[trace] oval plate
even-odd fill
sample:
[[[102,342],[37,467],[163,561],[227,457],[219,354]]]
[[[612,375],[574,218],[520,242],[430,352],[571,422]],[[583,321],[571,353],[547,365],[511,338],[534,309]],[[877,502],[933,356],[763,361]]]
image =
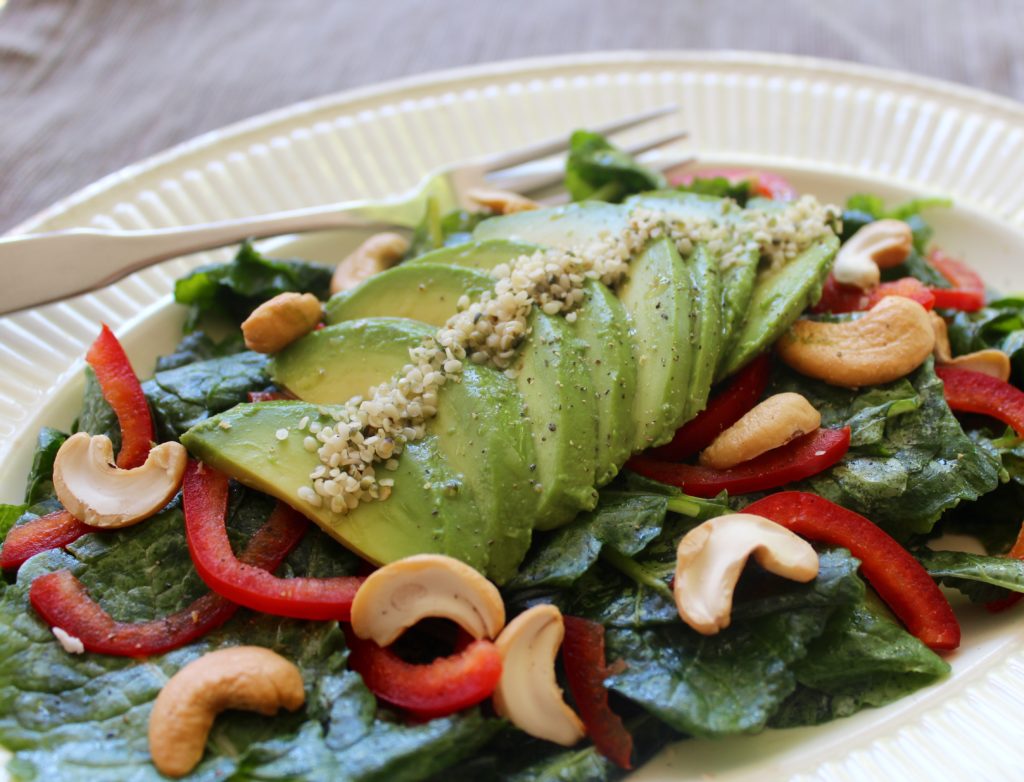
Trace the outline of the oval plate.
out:
[[[949,195],[956,208],[933,216],[939,242],[977,266],[990,284],[1007,292],[1024,288],[1024,106],[980,92],[934,81],[829,61],[737,53],[612,53],[523,61],[438,73],[301,103],[197,138],[103,179],[16,228],[18,232],[76,227],[149,228],[392,193],[411,186],[423,172],[443,163],[507,148],[673,101],[682,111],[640,134],[687,128],[702,163],[746,165],[783,172],[801,189],[838,202],[853,192],[872,191],[892,200],[915,195]],[[1024,761],[1019,725],[1024,724],[1024,632],[1011,616],[992,617],[966,607],[962,613],[965,644],[952,658],[951,678],[883,709],[872,709],[826,725],[716,741],[686,741],[669,749],[630,779],[716,780],[930,778],[1015,779]],[[0,501],[19,502],[39,425],[70,426],[80,402],[82,357],[103,320],[118,331],[142,376],[150,373],[155,358],[175,343],[184,314],[168,300],[173,280],[197,264],[227,257],[223,250],[163,263],[97,293],[0,319]],[[310,237],[272,242],[273,252],[331,260],[351,246],[353,237]]]

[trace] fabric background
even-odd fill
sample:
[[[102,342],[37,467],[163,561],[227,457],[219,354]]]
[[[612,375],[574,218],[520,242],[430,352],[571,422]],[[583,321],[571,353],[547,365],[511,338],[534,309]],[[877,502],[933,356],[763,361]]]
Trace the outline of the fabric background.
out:
[[[50,203],[123,166],[200,133],[302,99],[406,75],[479,62],[578,51],[637,49],[744,49],[812,55],[857,61],[956,81],[1024,100],[1024,2],[1017,0],[491,0],[9,0],[0,13],[0,232],[7,229]]]

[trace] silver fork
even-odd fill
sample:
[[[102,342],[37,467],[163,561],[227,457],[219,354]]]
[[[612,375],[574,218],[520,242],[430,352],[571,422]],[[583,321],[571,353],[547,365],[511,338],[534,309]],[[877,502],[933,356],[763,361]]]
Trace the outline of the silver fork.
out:
[[[510,185],[512,170],[568,149],[568,134],[507,152],[444,166],[425,176],[418,185],[402,195],[379,201],[352,201],[201,224],[150,230],[111,231],[87,228],[0,238],[0,270],[7,272],[0,293],[0,315],[96,290],[150,265],[179,256],[232,244],[248,239],[328,229],[379,227],[413,228],[420,223],[430,200],[443,212],[472,206],[466,194],[472,189]],[[672,113],[678,108],[672,104],[593,127],[594,132],[610,134],[629,129]],[[563,175],[560,169],[529,173],[514,179],[514,190],[529,195],[557,183]],[[673,132],[627,148],[633,154],[640,154],[683,138],[686,132]]]

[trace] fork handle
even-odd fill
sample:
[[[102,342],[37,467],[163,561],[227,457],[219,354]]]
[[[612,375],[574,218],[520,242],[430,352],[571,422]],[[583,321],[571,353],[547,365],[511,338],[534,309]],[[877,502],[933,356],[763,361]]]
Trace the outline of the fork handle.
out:
[[[318,230],[363,227],[414,227],[422,216],[422,209],[408,199],[376,202],[357,201],[180,227],[133,231],[113,231],[82,229],[0,238],[0,272],[4,280],[0,290],[0,314],[5,314],[87,292],[112,283],[133,272],[167,259],[237,243],[246,239]]]

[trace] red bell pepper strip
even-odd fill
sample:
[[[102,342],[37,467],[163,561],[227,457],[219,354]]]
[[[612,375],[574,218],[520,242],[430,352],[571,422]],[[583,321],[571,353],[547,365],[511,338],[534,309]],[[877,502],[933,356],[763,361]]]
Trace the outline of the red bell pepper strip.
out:
[[[297,399],[293,395],[285,391],[250,391],[248,394],[248,401],[251,403],[256,403],[272,401]]]
[[[605,654],[604,628],[601,624],[573,616],[563,616],[565,631],[561,653],[570,691],[587,733],[600,753],[623,769],[631,769],[633,739],[620,718],[611,710],[608,700],[608,691],[602,682],[615,671],[607,666]]]
[[[361,577],[312,578],[280,578],[265,570],[239,561],[232,552],[225,525],[228,496],[228,477],[195,461],[190,461],[186,469],[183,485],[183,499],[187,543],[196,569],[203,581],[215,592],[241,606],[273,615],[312,620],[350,620],[352,602],[359,587],[365,579]],[[280,503],[275,513],[284,517],[293,534],[300,538],[309,525],[307,519],[286,505]]]
[[[890,296],[902,296],[916,301],[930,311],[935,305],[934,289],[928,288],[915,278],[905,277],[892,281],[882,283],[868,294],[856,287],[839,283],[830,273],[823,288],[822,297],[811,310],[816,313],[830,313],[837,314],[869,310],[883,298]]]
[[[1009,383],[986,374],[961,368],[946,366],[937,366],[935,371],[944,384],[944,395],[949,406],[953,411],[981,414],[992,417],[1013,428],[1019,436],[1024,437],[1024,392]]]
[[[952,284],[953,288],[942,288],[934,287],[930,289],[935,297],[935,307],[961,310],[971,312],[981,309],[985,302],[985,286],[980,276],[963,262],[953,258],[937,248],[928,255],[928,261]]]
[[[792,185],[781,175],[768,172],[738,168],[722,167],[724,168],[710,168],[694,172],[687,172],[674,176],[668,177],[671,185],[691,185],[695,179],[703,179],[724,178],[734,184],[746,181],[750,183],[755,195],[769,199],[786,201],[793,200],[797,194]]]
[[[986,609],[993,613],[997,613],[1007,609],[1017,604],[1020,600],[1024,599],[1024,593],[1015,592],[1003,598],[986,603]],[[1006,555],[1009,558],[1024,560],[1024,524],[1022,526],[1015,543]]]
[[[735,423],[757,403],[767,387],[771,370],[771,362],[769,354],[762,354],[749,363],[730,380],[727,386],[712,398],[705,409],[690,421],[678,429],[670,443],[650,450],[645,454],[654,458],[675,461],[686,459],[709,446],[721,432]]]
[[[661,461],[642,455],[634,457],[626,464],[630,469],[646,477],[681,488],[684,492],[697,497],[712,498],[725,491],[732,495],[767,490],[816,475],[837,463],[849,450],[851,430],[847,427],[839,430],[821,429],[797,438],[789,443],[729,469],[720,470],[698,465],[679,464]]]
[[[366,685],[378,698],[424,719],[447,716],[482,702],[493,693],[501,677],[502,659],[497,647],[488,640],[475,640],[461,651],[446,657],[440,657],[427,664],[413,664],[405,662],[388,647],[380,647],[374,641],[360,639],[351,632],[346,632],[349,648],[349,667],[361,675]]]
[[[960,644],[960,628],[949,602],[924,568],[897,541],[868,519],[814,494],[795,491],[786,491],[768,496],[747,506],[743,512],[762,516],[779,524],[808,540],[847,548],[861,563],[861,571],[872,586],[912,634],[933,650],[953,650]]]
[[[238,609],[237,605],[214,593],[205,594],[183,609],[168,616],[147,622],[129,623],[117,621],[89,596],[83,584],[67,569],[37,577],[31,584],[28,597],[34,609],[52,627],[58,627],[80,640],[87,651],[123,657],[145,657],[164,653],[181,647],[205,635],[228,621]],[[287,518],[275,512],[253,536],[240,558],[249,565],[269,571],[276,569],[300,540]]]
[[[31,557],[39,553],[68,545],[83,535],[98,530],[83,523],[66,511],[62,509],[11,528],[0,550],[0,568],[15,570]]]
[[[117,466],[126,469],[136,468],[145,462],[155,437],[152,419],[142,387],[130,364],[123,348],[109,328],[104,323],[100,334],[86,354],[86,360],[94,371],[104,397],[116,414],[121,431],[121,448],[117,456]]]

